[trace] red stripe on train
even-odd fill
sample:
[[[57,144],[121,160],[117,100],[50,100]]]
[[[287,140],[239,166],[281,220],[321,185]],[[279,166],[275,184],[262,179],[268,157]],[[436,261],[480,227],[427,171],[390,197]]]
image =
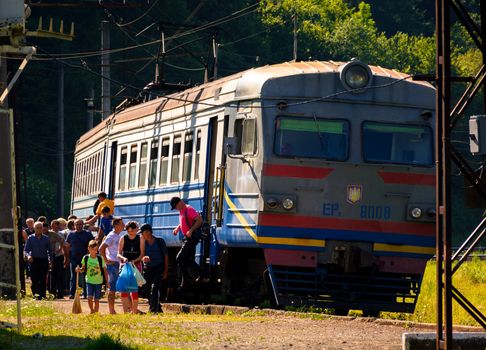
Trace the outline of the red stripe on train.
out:
[[[377,172],[384,182],[388,184],[399,184],[418,185],[431,186],[435,186],[436,182],[435,175],[426,174],[410,173],[387,172],[383,171]]]
[[[300,228],[325,229],[346,230],[356,230],[363,231],[421,235],[422,236],[435,236],[435,225],[431,223],[392,222],[370,220],[348,219],[328,218],[308,216],[302,216],[279,214],[260,214],[259,219],[259,225],[266,226],[270,226]]]
[[[265,164],[263,170],[263,175],[266,176],[284,177],[299,178],[322,179],[328,176],[334,169],[330,168],[311,167],[299,166],[284,165],[274,164]]]

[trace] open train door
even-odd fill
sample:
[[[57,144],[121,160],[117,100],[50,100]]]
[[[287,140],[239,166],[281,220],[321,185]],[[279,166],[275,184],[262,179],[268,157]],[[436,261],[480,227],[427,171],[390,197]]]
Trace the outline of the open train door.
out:
[[[118,147],[117,145],[117,141],[113,141],[108,149],[108,155],[109,155],[107,164],[108,164],[109,173],[108,188],[108,198],[114,200],[116,188],[116,179],[117,157],[117,151]]]
[[[221,190],[224,179],[225,157],[223,147],[224,139],[227,135],[229,118],[223,111],[216,116],[210,118],[208,125],[205,173],[205,181],[203,211],[203,218],[210,226],[210,233],[208,237],[202,241],[200,265],[202,269],[203,276],[208,279],[213,279],[211,266],[215,266],[217,259],[216,229],[221,225],[221,200],[223,194]]]

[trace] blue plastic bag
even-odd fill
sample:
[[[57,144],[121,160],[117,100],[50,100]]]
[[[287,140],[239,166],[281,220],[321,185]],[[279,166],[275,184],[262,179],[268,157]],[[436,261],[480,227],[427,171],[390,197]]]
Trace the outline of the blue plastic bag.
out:
[[[123,265],[116,284],[116,291],[121,292],[138,292],[138,286],[136,278],[131,266],[131,264],[127,263]]]

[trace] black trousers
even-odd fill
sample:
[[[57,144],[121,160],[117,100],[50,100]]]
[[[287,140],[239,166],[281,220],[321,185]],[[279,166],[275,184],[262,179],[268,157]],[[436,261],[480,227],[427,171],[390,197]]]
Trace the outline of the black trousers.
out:
[[[55,294],[56,298],[63,298],[64,294],[64,256],[60,256],[54,257],[52,271],[52,292]]]
[[[181,278],[181,286],[187,285],[189,283],[193,282],[199,275],[199,265],[196,264],[195,259],[196,247],[199,241],[200,240],[196,238],[193,237],[189,238],[184,238],[182,244],[181,248],[176,257],[176,260]]]
[[[149,311],[153,313],[157,313],[161,312],[160,297],[162,293],[162,287],[161,289],[162,281],[162,276],[164,269],[164,265],[162,264],[157,266],[151,267],[149,266],[145,268],[143,273],[146,283],[144,287],[147,297],[149,301]]]
[[[46,258],[44,259],[34,258],[30,266],[32,286],[31,287],[33,296],[37,296],[39,298],[46,298],[46,281],[48,270],[48,259]]]

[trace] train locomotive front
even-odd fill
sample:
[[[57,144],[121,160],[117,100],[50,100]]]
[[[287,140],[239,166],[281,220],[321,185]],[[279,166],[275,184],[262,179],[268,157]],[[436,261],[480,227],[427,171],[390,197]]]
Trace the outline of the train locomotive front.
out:
[[[360,309],[369,314],[385,311],[413,312],[427,260],[433,255],[435,244],[434,93],[434,89],[428,84],[408,81],[405,75],[378,67],[370,67],[357,60],[345,64],[327,63],[324,67],[318,63],[294,63],[271,69],[262,68],[247,76],[241,87],[243,96],[261,88],[261,101],[249,104],[237,115],[227,149],[231,148],[237,138],[238,152],[229,152],[226,163],[223,224],[217,235],[218,241],[227,247],[253,247],[263,251],[265,273],[269,278],[276,303],[281,306],[299,306],[309,305],[331,308],[344,313],[349,309]],[[257,79],[272,73],[262,84]],[[253,268],[261,270],[263,265],[253,262]],[[257,259],[254,255],[243,253],[249,259]],[[308,74],[296,74],[299,69]],[[261,84],[257,89],[251,84]]]

